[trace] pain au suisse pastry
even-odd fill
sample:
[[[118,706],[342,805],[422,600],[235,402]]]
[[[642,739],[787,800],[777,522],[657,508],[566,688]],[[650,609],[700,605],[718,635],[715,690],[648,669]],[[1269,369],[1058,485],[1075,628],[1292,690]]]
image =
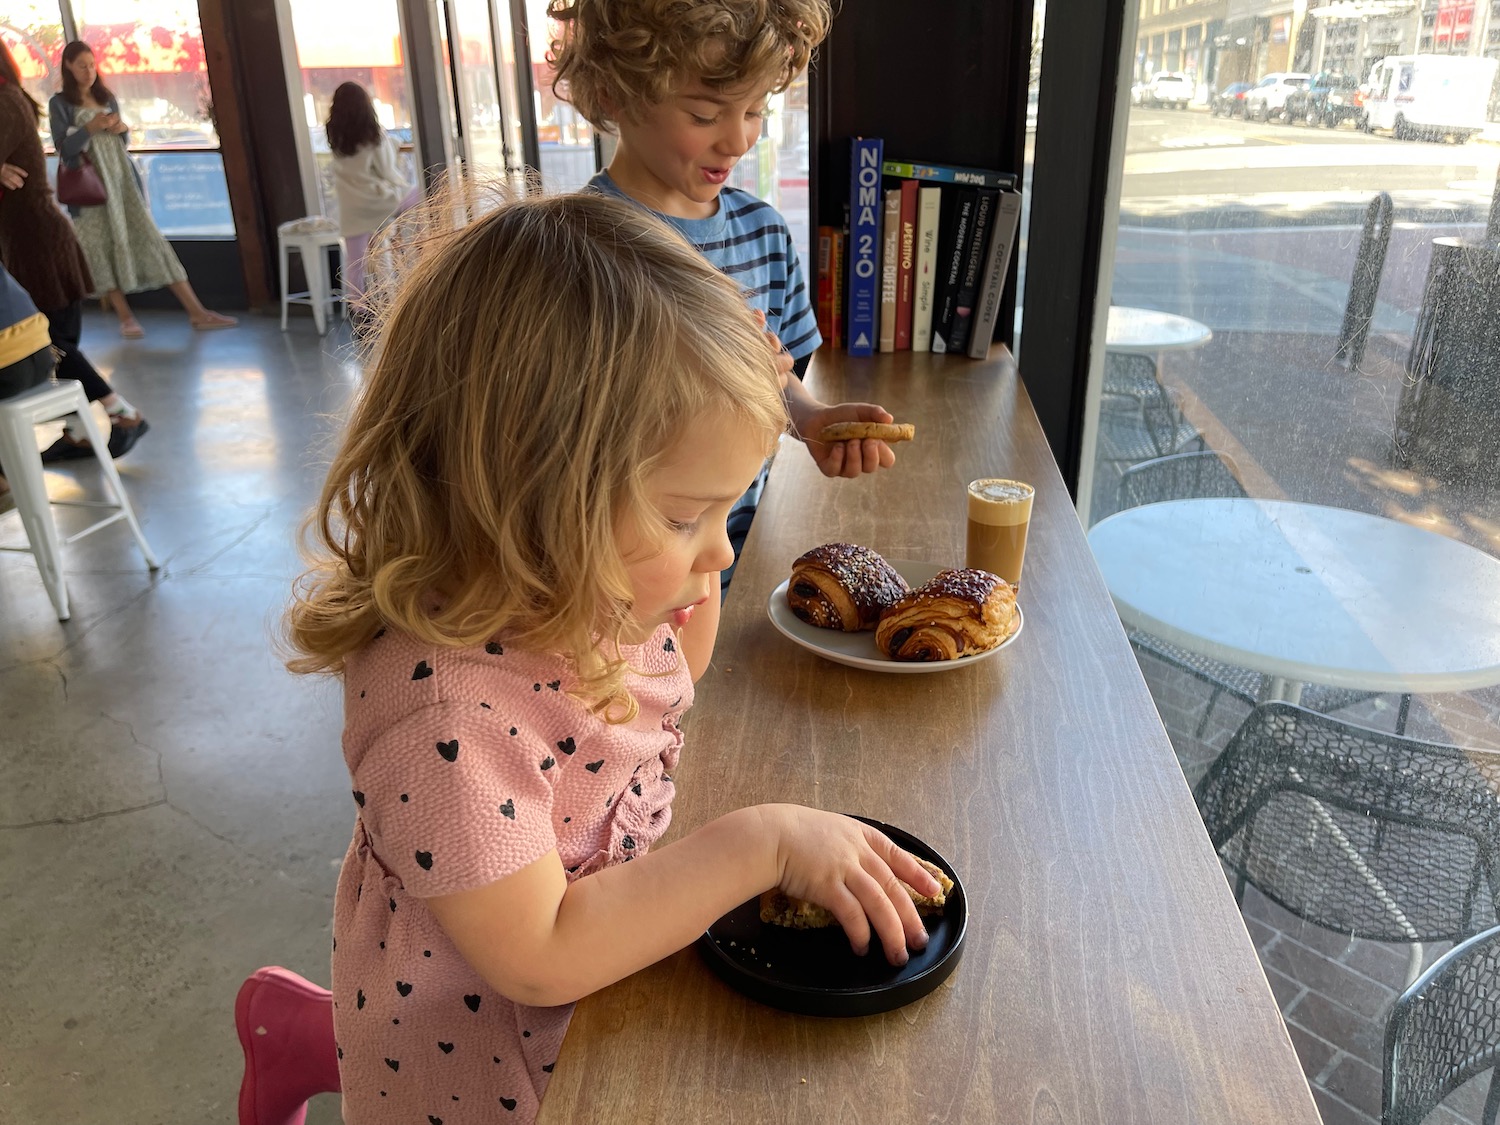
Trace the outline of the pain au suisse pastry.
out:
[[[760,920],[765,923],[796,929],[817,929],[836,925],[836,920],[830,912],[821,906],[787,895],[778,888],[764,892],[760,897]],[[912,857],[937,880],[940,886],[939,892],[933,896],[922,895],[909,885],[902,883],[917,908],[918,914],[924,917],[942,915],[946,902],[946,897],[954,888],[953,880],[938,866],[920,857]]]
[[[946,569],[895,603],[881,615],[876,631],[875,643],[880,652],[893,660],[923,662],[950,660],[988,650],[1006,639],[1013,626],[1016,590],[1002,579],[986,571],[973,569]]]
[[[787,600],[792,612],[802,621],[818,627],[853,632],[874,628],[883,610],[908,593],[910,587],[903,577],[876,552],[861,546],[844,543],[829,543],[808,551],[794,562],[787,590]]]

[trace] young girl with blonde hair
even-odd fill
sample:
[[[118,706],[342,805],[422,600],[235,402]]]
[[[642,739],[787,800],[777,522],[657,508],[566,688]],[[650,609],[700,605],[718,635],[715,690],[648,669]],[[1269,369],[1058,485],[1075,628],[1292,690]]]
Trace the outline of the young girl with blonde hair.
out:
[[[578,194],[504,204],[416,261],[376,339],[375,361],[330,470],[314,520],[319,559],[300,585],[288,621],[297,672],[333,672],[344,680],[345,748],[358,821],[337,887],[332,982],[346,1122],[494,1122],[534,1118],[575,1001],[687,945],[723,912],[773,886],[831,908],[861,953],[875,935],[895,965],[927,937],[900,880],[927,892],[935,885],[914,859],[873,829],[841,816],[788,804],[742,808],[653,851],[670,820],[682,716],[708,663],[718,623],[717,573],[731,560],[725,518],[786,425],[775,355],[736,285],[643,210],[600,195]]]

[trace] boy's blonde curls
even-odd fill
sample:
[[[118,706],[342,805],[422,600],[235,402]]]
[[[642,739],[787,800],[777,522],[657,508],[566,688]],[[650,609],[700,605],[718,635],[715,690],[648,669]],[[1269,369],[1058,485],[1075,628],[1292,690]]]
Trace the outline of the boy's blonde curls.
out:
[[[555,68],[553,89],[594,125],[609,131],[621,116],[631,117],[696,81],[717,91],[762,84],[772,93],[783,91],[808,64],[813,50],[827,35],[832,18],[829,0],[550,0],[547,16],[559,23],[561,38],[552,43],[549,58]]]
[[[388,625],[439,646],[472,646],[502,635],[519,648],[564,654],[573,661],[591,704],[615,722],[634,717],[618,645],[630,609],[630,587],[615,542],[615,523],[628,513],[651,513],[643,481],[682,430],[707,413],[725,414],[773,441],[786,424],[772,351],[738,288],[665,225],[635,206],[596,194],[585,193],[503,202],[463,230],[408,253],[394,306],[385,314],[367,383],[355,404],[308,529],[311,569],[300,580],[285,622],[293,672],[342,672],[348,656]],[[457,197],[444,193],[429,212],[450,217]]]

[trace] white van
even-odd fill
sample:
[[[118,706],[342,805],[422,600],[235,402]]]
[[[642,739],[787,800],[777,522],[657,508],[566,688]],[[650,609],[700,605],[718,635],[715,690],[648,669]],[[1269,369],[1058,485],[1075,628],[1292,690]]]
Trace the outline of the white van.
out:
[[[1500,62],[1488,58],[1430,55],[1387,56],[1373,66],[1364,93],[1365,114],[1362,125],[1366,132],[1389,128],[1397,139],[1442,139],[1449,135],[1462,144],[1485,127],[1491,91]]]

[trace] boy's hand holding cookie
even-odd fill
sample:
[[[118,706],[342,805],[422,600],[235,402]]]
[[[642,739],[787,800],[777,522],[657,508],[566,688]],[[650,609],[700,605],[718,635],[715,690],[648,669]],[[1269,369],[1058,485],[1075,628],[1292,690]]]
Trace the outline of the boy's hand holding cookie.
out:
[[[886,439],[876,436],[829,440],[820,440],[825,430],[832,426],[863,423],[893,424],[894,418],[880,406],[867,403],[845,403],[829,406],[821,405],[799,417],[794,412],[794,427],[825,476],[851,478],[895,465],[896,456]]]

